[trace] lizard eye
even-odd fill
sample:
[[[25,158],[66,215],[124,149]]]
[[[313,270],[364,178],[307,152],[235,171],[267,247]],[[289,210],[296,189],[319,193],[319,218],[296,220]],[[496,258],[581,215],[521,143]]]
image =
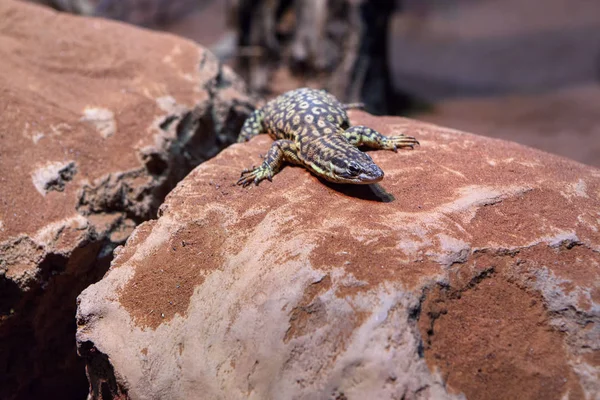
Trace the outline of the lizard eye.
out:
[[[348,170],[353,174],[357,174],[360,172],[360,168],[357,164],[353,163],[350,163],[348,166]]]

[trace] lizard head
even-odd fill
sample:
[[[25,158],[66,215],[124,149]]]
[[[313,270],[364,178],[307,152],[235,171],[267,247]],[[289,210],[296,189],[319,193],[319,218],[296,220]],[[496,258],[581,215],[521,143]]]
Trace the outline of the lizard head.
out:
[[[359,184],[369,184],[378,182],[382,180],[384,176],[383,171],[377,166],[369,155],[355,148],[355,151],[351,151],[351,158],[343,158],[335,157],[330,160],[330,170],[329,177],[332,177],[331,181],[338,183]]]
[[[383,171],[376,165],[371,157],[349,143],[343,138],[338,137],[336,138],[328,138],[328,144],[322,143],[319,147],[326,150],[316,151],[318,162],[311,165],[312,169],[319,173],[317,174],[330,182],[349,184],[369,184],[381,181],[384,176]]]

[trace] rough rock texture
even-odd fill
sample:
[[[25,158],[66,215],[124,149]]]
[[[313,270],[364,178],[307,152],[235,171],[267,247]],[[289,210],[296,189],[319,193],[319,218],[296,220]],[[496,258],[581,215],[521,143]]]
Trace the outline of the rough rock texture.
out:
[[[49,389],[57,396],[85,396],[87,389],[83,362],[77,358],[74,340],[76,297],[87,285],[100,279],[109,266],[113,249],[125,240],[137,223],[153,217],[167,192],[194,167],[233,141],[252,106],[241,82],[226,68],[221,67],[212,55],[188,41],[115,23],[60,14],[28,3],[2,0],[0,4],[0,181],[0,398],[38,398]]]
[[[262,135],[245,144],[235,144],[196,169],[169,194],[159,213],[161,218],[140,225],[117,254],[106,277],[80,294],[77,319],[79,352],[86,360],[94,398],[117,396],[134,399],[191,398],[199,392],[207,399],[448,399],[466,397],[470,399],[520,398],[569,399],[595,398],[600,392],[600,170],[508,142],[473,135],[401,118],[377,118],[355,111],[352,122],[368,125],[386,134],[405,132],[417,136],[422,146],[413,151],[370,153],[387,175],[378,186],[346,186],[326,184],[301,167],[287,167],[270,182],[244,189],[232,185],[242,169],[260,160],[272,141]]]

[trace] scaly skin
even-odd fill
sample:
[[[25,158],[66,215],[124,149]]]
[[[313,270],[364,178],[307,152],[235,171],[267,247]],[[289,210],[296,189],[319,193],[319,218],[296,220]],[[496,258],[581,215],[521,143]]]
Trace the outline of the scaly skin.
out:
[[[371,157],[357,148],[359,146],[396,151],[402,147],[412,148],[420,143],[413,137],[402,135],[387,137],[365,126],[351,126],[345,110],[352,108],[359,108],[361,104],[342,104],[332,95],[323,90],[302,88],[290,91],[270,101],[263,107],[254,111],[252,115],[246,120],[239,135],[238,142],[244,142],[261,133],[268,133],[275,141],[269,150],[261,166],[244,170],[237,184],[245,187],[253,183],[257,185],[264,179],[272,180],[273,176],[278,173],[284,162],[303,166],[317,176],[336,183],[363,184],[371,184],[383,179],[384,173],[373,161]]]

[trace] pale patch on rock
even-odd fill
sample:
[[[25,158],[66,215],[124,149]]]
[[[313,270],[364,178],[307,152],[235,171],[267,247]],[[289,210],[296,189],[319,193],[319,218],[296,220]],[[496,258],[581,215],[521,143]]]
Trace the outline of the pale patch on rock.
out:
[[[67,133],[71,131],[72,130],[72,126],[67,123],[58,123],[60,124],[55,124],[50,126],[51,131],[52,131],[55,136],[61,136],[65,133]]]
[[[552,248],[557,248],[562,245],[566,245],[570,246],[580,242],[575,232],[571,231],[567,231],[555,229],[551,229],[551,227],[548,227],[549,230],[553,230],[554,233],[536,238],[536,239],[521,246],[503,247],[498,247],[503,250],[508,251],[518,251],[525,248],[529,248],[537,245],[544,244]]]
[[[173,112],[177,105],[177,103],[176,99],[171,96],[166,95],[168,96],[163,96],[156,98],[156,103],[161,110],[167,112]]]
[[[398,243],[397,248],[407,254],[415,255],[420,250],[431,244],[429,240],[425,239],[426,235],[421,231],[421,236],[424,240],[414,240],[407,238],[404,239]]]
[[[534,273],[535,280],[532,286],[541,292],[552,315],[551,323],[557,330],[565,332],[577,332],[580,325],[588,325],[585,331],[574,334],[575,341],[586,340],[586,335],[594,345],[585,347],[591,350],[598,351],[599,347],[600,327],[592,322],[597,319],[600,314],[600,306],[593,301],[589,288],[572,284],[571,280],[559,278],[549,267],[544,266]],[[599,369],[585,362],[580,356],[572,360],[570,364],[590,392],[600,393]],[[569,318],[569,310],[582,310],[581,303],[582,299],[590,305],[589,310],[577,313],[581,321],[574,321]],[[570,287],[570,290],[565,290],[564,287]]]
[[[580,289],[576,288],[568,292],[563,289],[562,285],[570,282],[570,280],[560,278],[551,270],[547,266],[542,266],[534,274],[536,279],[532,286],[541,291],[544,295],[549,306],[553,310],[559,310],[569,306],[574,306],[577,304],[577,300]]]
[[[57,239],[60,234],[66,229],[70,229],[74,231],[85,231],[89,226],[89,221],[83,216],[78,214],[74,216],[60,221],[54,222],[37,231],[33,237],[35,242],[43,244],[47,246],[52,245]]]
[[[116,121],[113,112],[104,108],[86,107],[83,112],[82,122],[86,122],[95,128],[101,136],[105,139],[115,134],[117,129]]]
[[[467,178],[466,179],[465,175],[460,172],[450,168],[443,166],[441,166],[443,169],[464,179],[466,180]]]
[[[586,226],[590,229],[595,232],[599,232],[600,222],[600,218],[597,218],[597,216],[592,216],[588,214],[582,214],[578,216],[578,220],[581,224]],[[600,248],[600,245],[597,247]]]
[[[440,264],[446,266],[450,266],[455,263],[463,263],[467,260],[470,253],[470,246],[465,242],[459,239],[443,234],[438,234],[439,245],[441,252],[437,253],[432,253]]]
[[[559,192],[566,198],[569,199],[574,196],[589,198],[587,191],[587,184],[583,179],[579,179],[576,183],[573,183],[567,186],[567,190]]]
[[[183,71],[179,70],[177,59],[181,57],[183,53],[180,45],[175,45],[169,54],[165,55],[162,59],[162,62],[171,67],[178,70],[178,75],[185,80],[192,82],[195,79],[193,74]]]
[[[177,56],[183,53],[182,52],[180,45],[175,45],[171,51],[170,53],[163,57],[162,61],[165,63],[169,64],[174,66],[175,65],[173,56]]]
[[[529,160],[527,161],[519,161],[518,164],[531,168],[537,168],[541,166],[541,165],[538,161],[534,160]]]
[[[506,158],[499,161],[494,160],[490,159],[487,160],[488,164],[492,166],[496,166],[500,163],[507,164],[511,164],[515,163],[529,168],[537,168],[542,166],[543,165],[539,162],[540,161],[535,159],[529,160],[516,160],[515,158],[509,157],[511,158]]]
[[[171,96],[167,95],[166,96],[162,96],[155,99],[156,104],[160,109],[166,113],[166,115],[162,115],[155,118],[152,124],[152,128],[156,131],[170,132],[171,134],[175,134],[175,129],[179,123],[189,110],[189,108],[181,104],[177,103],[176,99]],[[161,137],[155,137],[155,142],[154,146],[160,146]]]
[[[39,132],[35,132],[32,136],[32,140],[34,144],[37,144],[45,135],[43,133]]]
[[[34,185],[40,194],[44,196],[50,191],[63,191],[67,182],[71,181],[77,172],[75,161],[70,161],[68,162],[51,162],[43,167],[39,168],[32,173],[32,180]]]
[[[586,383],[590,389],[589,392],[594,393],[600,393],[600,370],[597,366],[589,364],[585,362],[574,363],[575,362],[571,364],[573,369],[579,376],[587,378]],[[565,397],[569,394],[567,393]],[[592,398],[591,396],[588,398]]]
[[[569,244],[578,243],[579,239],[574,231],[561,231],[551,236],[542,237],[540,242],[545,242],[551,247],[557,247],[563,244]]]
[[[458,189],[460,197],[450,203],[444,204],[437,208],[437,213],[458,213],[462,215],[463,223],[468,223],[474,218],[478,208],[498,203],[507,198],[516,196],[525,193],[531,189],[528,188],[515,186],[503,188],[496,188],[474,185],[470,185]],[[436,215],[437,220],[440,215]]]

